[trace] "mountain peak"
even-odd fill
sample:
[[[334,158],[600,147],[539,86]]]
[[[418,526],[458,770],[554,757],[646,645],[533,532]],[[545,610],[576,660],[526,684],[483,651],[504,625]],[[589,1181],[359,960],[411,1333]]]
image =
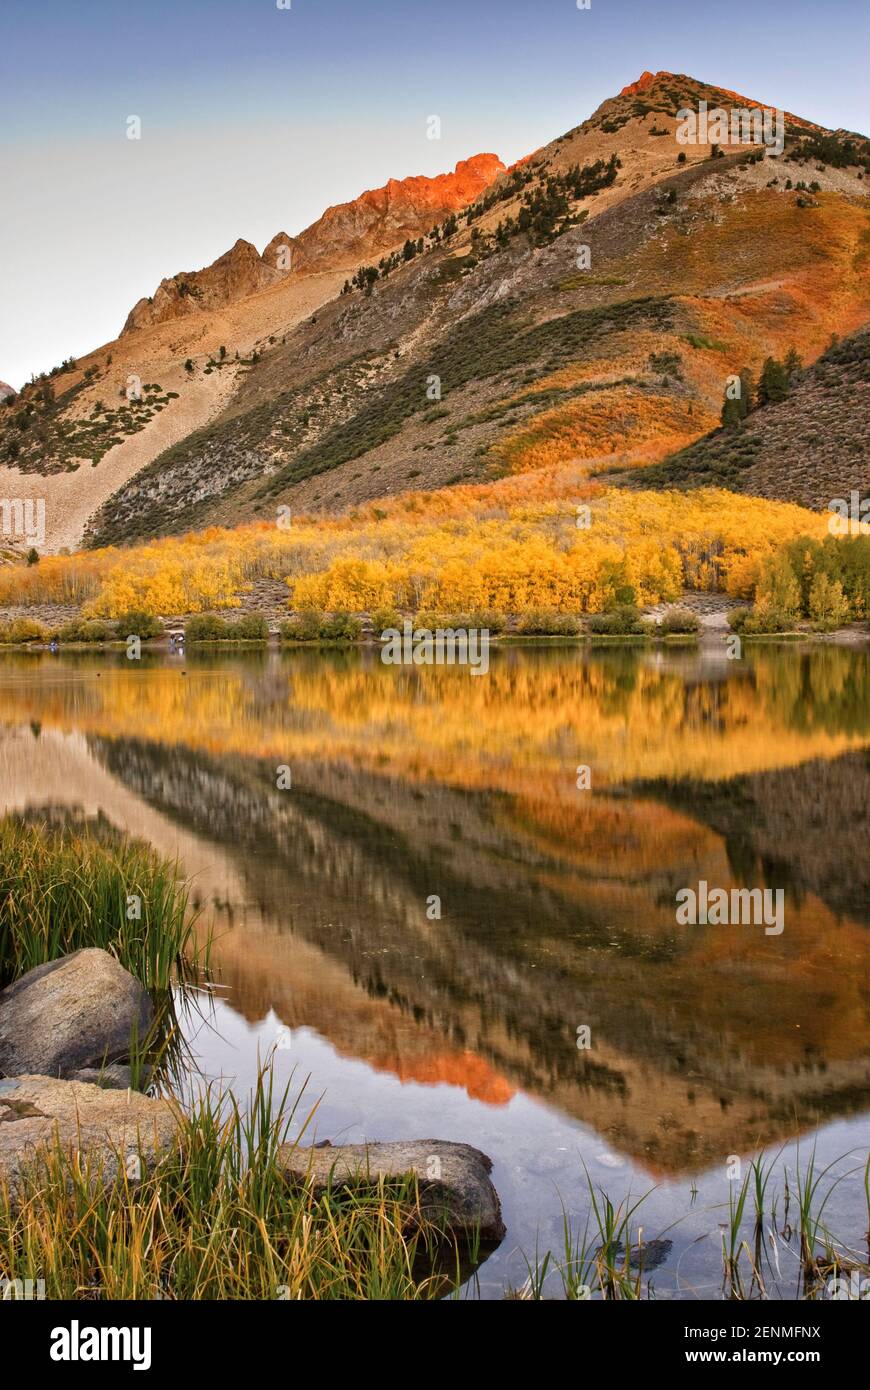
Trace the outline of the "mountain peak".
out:
[[[736,91],[700,80],[685,74],[661,70],[653,73],[646,69],[637,80],[623,87],[619,94],[604,101],[582,127],[586,131],[597,128],[611,134],[631,122],[659,115],[678,117],[681,109],[696,109],[702,100],[709,107],[756,109],[772,111],[780,110],[775,105],[750,98]],[[807,131],[820,130],[819,126],[786,110],[781,113],[787,125]]]
[[[620,94],[621,96],[634,95],[647,91],[654,83],[658,78],[671,76],[671,74],[662,71],[654,74],[648,70],[644,70],[640,77],[634,82],[629,84],[622,88]]]
[[[238,238],[228,254],[240,259],[248,259],[259,256],[255,246],[243,238]]]

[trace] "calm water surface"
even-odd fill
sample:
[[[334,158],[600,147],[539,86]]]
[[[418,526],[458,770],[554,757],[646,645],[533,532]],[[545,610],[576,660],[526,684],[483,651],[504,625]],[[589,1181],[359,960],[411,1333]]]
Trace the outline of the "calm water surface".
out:
[[[824,1216],[843,1241],[861,1249],[868,1220],[860,1171],[870,1141],[870,898],[870,657],[860,650],[760,648],[741,663],[714,652],[589,651],[565,647],[494,651],[487,678],[459,670],[384,668],[373,653],[270,652],[127,661],[123,655],[5,657],[0,664],[0,799],[6,812],[94,815],[178,858],[219,938],[215,1007],[186,1017],[187,1037],[202,1073],[246,1090],[271,1048],[280,1080],[307,1081],[306,1099],[321,1099],[308,1134],[335,1142],[411,1137],[468,1140],[491,1155],[509,1235],[478,1273],[478,1291],[490,1297],[526,1277],[525,1257],[561,1244],[563,1206],[583,1228],[588,1208],[583,1168],[616,1199],[650,1193],[642,1208],[644,1235],[672,1242],[651,1279],[658,1297],[720,1296],[720,1225],[728,1211],[727,1160],[766,1148],[794,1173],[797,1143],[842,1174]],[[763,886],[785,890],[785,930],[777,937],[751,926],[676,926],[675,893],[704,879],[713,887]],[[780,1292],[793,1297],[799,1273],[782,1251]],[[589,766],[592,790],[577,790],[577,767]],[[591,1028],[591,1049],[577,1049],[577,1029]],[[290,768],[292,789],[277,789],[278,768]],[[433,894],[441,900],[441,919],[426,914]]]

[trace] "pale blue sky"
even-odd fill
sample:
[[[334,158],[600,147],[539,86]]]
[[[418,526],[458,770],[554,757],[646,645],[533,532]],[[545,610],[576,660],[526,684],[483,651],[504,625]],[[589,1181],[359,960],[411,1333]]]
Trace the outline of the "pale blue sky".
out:
[[[298,0],[282,11],[273,0],[76,0],[4,0],[0,50],[1,187],[0,264],[4,265],[0,377],[18,387],[31,374],[115,337],[131,304],[169,274],[207,264],[242,235],[261,248],[279,229],[295,234],[333,204],[394,177],[443,171],[470,154],[489,149],[510,162],[571,127],[645,68],[685,72],[833,126],[870,130],[866,79],[870,10],[865,0],[782,3],[741,0],[719,6],[678,4],[671,0],[595,0],[586,12],[572,0]],[[426,118],[435,113],[442,118],[442,140],[426,140]],[[143,140],[126,140],[126,118],[142,118]]]

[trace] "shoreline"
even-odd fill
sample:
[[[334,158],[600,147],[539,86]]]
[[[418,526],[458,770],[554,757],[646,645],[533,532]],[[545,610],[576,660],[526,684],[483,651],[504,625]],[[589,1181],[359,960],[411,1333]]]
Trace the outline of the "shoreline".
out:
[[[692,648],[720,646],[729,637],[739,635],[741,643],[754,646],[769,644],[785,645],[840,646],[856,649],[870,648],[870,632],[863,623],[828,632],[799,631],[757,634],[732,634],[730,629],[703,629],[697,634],[605,634],[580,632],[575,635],[553,634],[493,633],[489,639],[491,647],[662,647]],[[142,652],[183,656],[190,651],[365,650],[383,646],[381,640],[371,636],[352,639],[317,638],[305,640],[285,638],[272,634],[266,639],[199,639],[188,642],[180,649],[172,647],[168,637],[141,639]],[[125,652],[127,644],[122,638],[101,642],[59,642],[56,654],[107,652]],[[53,654],[49,642],[32,641],[0,642],[0,655],[27,653]]]

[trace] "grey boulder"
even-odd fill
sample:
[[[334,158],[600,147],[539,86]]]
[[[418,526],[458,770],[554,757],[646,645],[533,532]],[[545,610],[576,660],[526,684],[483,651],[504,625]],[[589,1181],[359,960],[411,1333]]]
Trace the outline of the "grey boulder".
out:
[[[0,1182],[7,1181],[14,1198],[18,1191],[23,1171],[42,1155],[57,1152],[58,1144],[65,1155],[85,1154],[92,1183],[110,1187],[122,1166],[131,1181],[145,1177],[171,1147],[179,1134],[176,1110],[166,1101],[151,1099],[136,1092],[108,1090],[89,1084],[46,1077],[28,1075],[0,1080]]]
[[[288,1143],[279,1148],[278,1164],[290,1181],[311,1185],[318,1194],[331,1188],[362,1188],[379,1180],[414,1175],[418,1180],[421,1215],[451,1232],[471,1236],[477,1232],[483,1241],[501,1241],[505,1232],[498,1195],[490,1177],[492,1163],[485,1153],[467,1144],[438,1140],[416,1140],[333,1146],[327,1144],[305,1149]]]
[[[36,1074],[65,1078],[85,1069],[98,1069],[128,1057],[134,1033],[143,1042],[153,1021],[153,1008],[145,988],[108,953],[98,948],[88,948],[32,969],[0,993],[0,1075]]]

